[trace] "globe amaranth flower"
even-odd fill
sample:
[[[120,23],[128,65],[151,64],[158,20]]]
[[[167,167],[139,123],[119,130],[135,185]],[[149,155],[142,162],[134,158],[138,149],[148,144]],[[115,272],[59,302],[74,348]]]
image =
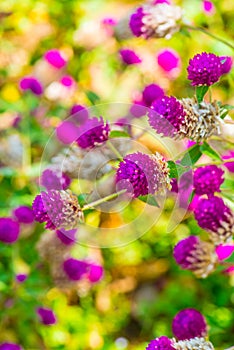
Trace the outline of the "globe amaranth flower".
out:
[[[227,74],[231,71],[233,63],[233,61],[232,57],[228,56],[220,56],[219,58],[221,62],[221,70],[222,74]]]
[[[203,0],[203,5],[202,3],[203,10],[205,13],[205,14],[209,15],[213,15],[215,11],[215,9],[214,5],[211,1],[207,0]]]
[[[106,124],[101,116],[98,120],[98,118],[94,117],[89,119],[83,124],[79,127],[79,135],[76,142],[80,147],[84,149],[88,148],[92,148],[101,144],[108,140],[109,133],[110,131],[110,127],[108,123],[106,121]]]
[[[223,164],[230,172],[234,173],[234,161],[230,161],[228,160],[234,159],[234,151],[230,151],[222,155],[222,159],[224,160],[224,164]]]
[[[233,254],[234,250],[234,245],[218,245],[216,248],[216,253],[218,257],[219,261],[220,261],[224,260],[228,258]]]
[[[56,131],[56,135],[59,140],[60,141],[65,144],[69,144],[73,142],[78,139],[79,134],[79,130],[75,123],[69,120],[65,120],[57,126]]]
[[[37,314],[39,317],[41,323],[45,325],[52,325],[56,323],[57,321],[56,317],[54,313],[51,309],[42,307],[38,307],[40,308],[37,308]]]
[[[200,312],[195,309],[191,308],[186,308],[188,309],[181,310],[174,318],[172,324],[172,330],[175,337],[179,340],[185,340],[197,337],[205,337],[207,334],[207,325],[206,321],[204,317]]]
[[[216,192],[220,192],[220,187],[224,180],[224,172],[222,169],[215,165],[206,165],[208,166],[201,167],[195,170],[194,175],[194,190],[197,195],[202,195],[206,194],[209,196],[213,195]]]
[[[146,39],[151,37],[158,38],[164,38],[169,39],[174,33],[178,31],[180,27],[178,23],[182,16],[182,11],[180,7],[176,6],[170,5],[164,2],[153,5],[147,4],[140,7],[131,15],[129,23],[130,28],[133,34],[138,37],[142,37]]]
[[[30,90],[33,94],[37,95],[41,95],[43,92],[43,87],[39,81],[39,80],[34,77],[30,76],[29,76],[22,78],[19,85],[20,85],[21,90],[26,91],[26,90]]]
[[[190,236],[182,240],[174,247],[174,256],[175,260],[179,266],[183,269],[192,271],[197,277],[201,277],[203,278],[207,277],[210,273],[214,271],[216,262],[217,262],[217,257],[215,253],[213,245],[206,242],[201,241],[198,236]]]
[[[0,220],[0,241],[5,242],[3,243],[11,244],[15,242],[18,238],[20,232],[20,228],[19,223],[13,220],[12,218],[8,217],[1,217]]]
[[[187,340],[182,340],[174,343],[173,345],[175,350],[214,350],[214,348],[211,342],[207,341],[202,337],[197,337]]]
[[[121,49],[119,52],[121,58],[123,62],[124,63],[128,65],[132,65],[141,63],[142,61],[140,57],[132,50],[128,49]]]
[[[95,283],[101,280],[103,276],[104,273],[103,268],[102,266],[96,264],[90,263],[89,266],[89,271],[87,276],[89,281],[92,283]]]
[[[31,208],[27,206],[21,206],[15,209],[14,208],[13,214],[15,218],[16,218],[19,223],[30,224],[33,222],[34,222],[34,216],[33,212]]]
[[[35,220],[41,223],[44,222],[46,223],[46,228],[50,229],[61,228],[68,229],[72,229],[76,227],[82,217],[82,212],[79,205],[77,197],[68,190],[68,191],[49,190],[48,192],[41,192],[41,194],[36,196],[32,206],[34,212]]]
[[[3,342],[5,343],[1,343],[0,346],[0,350],[22,350],[22,347],[19,345],[14,343],[8,342]]]
[[[165,336],[161,336],[161,337],[155,339],[150,342],[146,348],[146,350],[172,350],[174,349],[172,340]]]
[[[204,85],[209,86],[213,84],[218,81],[222,74],[222,70],[221,63],[219,56],[214,55],[216,54],[203,52],[200,54],[195,55],[191,60],[190,58],[189,64],[187,68],[188,74],[188,79],[191,80],[191,84],[194,86],[200,86]]]
[[[214,196],[207,199],[202,198],[198,202],[196,207],[194,211],[195,217],[200,227],[208,231],[213,242],[217,245],[227,243],[232,241],[232,237],[234,230],[234,216],[230,208],[226,206],[223,200],[218,197]]]
[[[56,69],[60,69],[64,67],[65,66],[67,62],[65,58],[60,51],[56,49],[52,49],[52,50],[47,51],[44,55],[45,60]]]
[[[83,106],[78,104],[76,104],[71,107],[69,115],[71,115],[73,120],[79,124],[80,125],[85,123],[89,117],[89,113],[86,107]]]
[[[41,178],[41,185],[45,187],[47,191],[48,190],[53,190],[51,189],[58,190],[66,190],[69,186],[71,182],[71,179],[64,173],[57,174],[50,169],[47,169],[43,171]]]
[[[63,264],[63,268],[65,272],[69,278],[70,279],[74,281],[76,281],[80,280],[83,276],[87,274],[89,270],[89,265],[87,262],[80,260],[78,260],[73,258],[69,258],[65,260]]]
[[[150,107],[154,101],[164,96],[164,91],[159,85],[155,84],[146,85],[142,93],[142,101],[145,106]]]
[[[15,280],[19,283],[23,283],[28,277],[28,275],[23,273],[19,273],[21,274],[17,274],[15,277]]]
[[[158,64],[163,71],[167,73],[174,72],[172,71],[178,70],[181,65],[181,60],[179,55],[175,50],[169,49],[161,49],[157,54],[157,60]]]
[[[149,123],[154,130],[159,134],[172,137],[176,136],[185,122],[185,116],[186,114],[181,103],[173,96],[167,97],[169,96],[164,96],[160,98],[153,102],[151,107],[152,111],[149,112]]]
[[[150,155],[145,154],[138,152],[131,154],[127,155],[119,165],[116,176],[116,181],[119,189],[125,189],[132,194],[132,196],[136,198],[142,195],[153,194],[157,192],[164,192],[166,188],[170,188],[169,170],[166,162],[160,154]]]

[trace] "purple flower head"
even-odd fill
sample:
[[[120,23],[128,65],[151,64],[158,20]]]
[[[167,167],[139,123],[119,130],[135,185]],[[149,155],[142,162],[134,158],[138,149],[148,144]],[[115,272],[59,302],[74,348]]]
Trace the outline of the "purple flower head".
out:
[[[234,173],[234,161],[227,161],[230,159],[234,159],[234,151],[229,151],[229,152],[223,155],[222,158],[224,161],[225,159],[225,163],[223,164],[230,172]]]
[[[130,20],[129,25],[132,32],[135,36],[139,37],[144,34],[143,28],[144,24],[143,21],[145,14],[143,8],[144,7],[139,7],[136,11],[136,12],[132,14]]]
[[[142,62],[142,61],[139,57],[133,50],[127,49],[121,49],[119,52],[121,58],[123,62],[124,63],[128,65],[138,64]]]
[[[216,253],[218,257],[218,258],[220,261],[224,260],[228,258],[233,254],[234,250],[234,245],[220,245],[216,247]]]
[[[79,134],[78,128],[73,122],[66,120],[65,119],[56,129],[56,133],[58,140],[65,144],[69,144],[73,142],[78,138]]]
[[[93,283],[97,282],[101,280],[103,276],[103,267],[99,265],[94,264],[90,264],[89,268],[88,277],[89,281],[92,283]]]
[[[63,268],[65,272],[71,281],[72,280],[77,281],[81,279],[86,273],[88,273],[89,268],[89,264],[84,261],[78,260],[73,258],[69,258],[63,262]]]
[[[0,350],[22,350],[21,346],[14,343],[4,342],[5,343],[1,343],[0,346]]]
[[[111,26],[115,26],[117,24],[117,20],[112,17],[107,17],[102,19],[102,24],[104,25]]]
[[[181,127],[184,123],[186,114],[183,107],[179,101],[175,97],[171,96],[164,96],[160,98],[153,102],[151,107],[152,111],[149,112],[149,123],[153,129],[155,129],[158,134],[162,134],[164,136],[168,136],[172,137],[176,135],[177,131],[179,131]]]
[[[27,279],[28,275],[26,274],[24,274],[20,273],[22,274],[17,274],[15,277],[15,278],[18,283],[22,283]]]
[[[42,307],[38,307],[40,308],[37,308],[37,314],[39,317],[41,323],[45,325],[52,325],[56,323],[57,321],[56,317],[53,311],[50,309]]]
[[[27,77],[25,77],[21,80],[19,85],[20,85],[21,90],[26,91],[26,90],[30,90],[33,94],[37,95],[41,95],[43,92],[43,88],[41,84],[36,78],[29,76]]]
[[[75,243],[76,241],[76,234],[77,230],[76,229],[68,230],[60,229],[62,230],[56,230],[56,232],[57,236],[62,243],[66,245],[71,245]]]
[[[228,56],[220,56],[219,59],[220,57],[221,64],[221,68],[222,74],[226,74],[230,72],[232,68],[233,62],[233,61],[232,57]]]
[[[179,55],[175,50],[169,49],[162,49],[157,55],[157,61],[159,66],[167,73],[179,68],[181,64],[181,60]]]
[[[37,195],[34,200],[32,205],[32,209],[33,209],[35,221],[39,222],[40,223],[46,222],[46,228],[51,229],[55,229],[55,226],[51,220],[48,214],[43,202],[42,195]]]
[[[207,326],[206,321],[203,315],[198,311],[192,308],[188,308],[188,309],[181,310],[174,318],[172,324],[172,330],[175,337],[179,340],[184,340],[193,338],[198,337],[205,337],[207,334]]]
[[[71,179],[64,173],[60,174],[56,174],[56,173],[49,169],[47,169],[43,171],[41,178],[41,185],[45,187],[48,190],[53,190],[51,189],[60,190],[66,190],[69,186],[71,182]]]
[[[94,117],[87,120],[84,124],[79,127],[79,135],[77,139],[77,143],[80,147],[84,149],[88,148],[92,148],[103,143],[108,140],[109,133],[110,131],[110,127],[108,123],[105,123],[102,117],[98,118]]]
[[[89,115],[88,111],[85,107],[81,105],[75,104],[75,106],[74,104],[70,110],[70,114],[75,121],[76,122],[81,125],[85,123],[89,117]]]
[[[155,0],[153,3],[154,5],[163,3],[170,4],[170,1],[168,0]]]
[[[171,350],[175,349],[172,342],[169,338],[165,336],[161,336],[161,337],[155,339],[150,342],[146,348],[146,350]]]
[[[209,86],[217,82],[222,74],[222,65],[219,57],[212,53],[201,52],[203,53],[195,55],[191,60],[190,58],[189,64],[187,68],[188,74],[188,79],[192,81],[191,85],[195,86],[199,86],[204,85]]]
[[[146,107],[144,102],[142,101],[134,101],[134,102],[131,106],[129,110],[130,114],[128,117],[129,118],[136,117],[134,118],[139,118],[146,115],[148,111],[148,107]],[[131,120],[127,121],[130,122],[130,121]]]
[[[217,166],[215,165],[210,165],[202,167],[201,167],[195,170],[194,175],[194,189],[196,194],[198,195],[202,195],[207,194],[208,196],[212,195],[216,192],[220,192],[220,187],[224,180],[224,171]]]
[[[232,237],[234,226],[234,219],[233,214],[230,209],[230,208],[226,206],[223,200],[218,197],[214,196],[207,199],[202,198],[198,202],[194,212],[196,220],[201,228],[211,231],[212,238],[215,243],[219,244],[223,243],[227,243]]]
[[[158,155],[149,155],[138,152],[131,154],[127,155],[119,165],[116,176],[116,181],[119,189],[125,189],[132,194],[132,196],[136,198],[142,195],[153,194],[157,192],[163,191],[168,185],[168,171],[165,160]]]
[[[158,98],[162,98],[164,95],[164,91],[159,85],[155,84],[151,84],[147,86],[146,86],[143,91],[142,94],[143,104],[144,102],[145,106],[150,107],[154,101],[158,99]]]
[[[75,82],[73,78],[71,76],[67,75],[65,76],[63,76],[60,80],[61,84],[66,87],[69,88],[73,86],[74,86]]]
[[[15,218],[16,218],[19,223],[32,224],[30,223],[34,222],[34,216],[33,212],[31,208],[26,206],[21,206],[15,209],[14,208],[13,214]]]
[[[12,218],[8,217],[4,217],[0,218],[0,241],[1,241],[5,243],[10,244],[14,243],[18,238],[20,230],[20,228],[19,223],[13,220]]]
[[[52,50],[47,51],[44,56],[44,57],[48,63],[54,67],[54,68],[59,69],[63,68],[66,64],[67,62],[63,56],[62,55],[60,51],[56,49],[52,49]]]
[[[192,265],[190,261],[193,256],[194,251],[196,251],[197,247],[199,244],[199,238],[196,236],[189,236],[189,237],[182,240],[174,247],[174,257],[178,265],[179,265],[184,269],[190,269],[191,265]]]
[[[203,10],[207,15],[211,15],[214,14],[215,10],[214,4],[211,1],[207,0],[203,0]]]

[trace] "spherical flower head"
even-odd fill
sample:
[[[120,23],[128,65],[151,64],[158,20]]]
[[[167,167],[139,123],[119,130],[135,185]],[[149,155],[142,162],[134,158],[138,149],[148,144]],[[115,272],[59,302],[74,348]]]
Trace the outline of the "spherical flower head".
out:
[[[163,3],[170,4],[170,1],[168,0],[155,0],[153,3],[154,5]]]
[[[14,208],[13,214],[15,218],[16,218],[19,223],[30,224],[33,222],[34,222],[34,216],[33,212],[31,208],[27,206],[21,206],[15,209]]]
[[[73,142],[78,138],[79,134],[79,130],[77,126],[71,121],[67,120],[65,120],[61,124],[60,123],[56,129],[56,135],[59,140],[60,141],[65,144],[69,144]]]
[[[37,308],[37,314],[39,317],[41,323],[45,325],[52,325],[56,323],[57,321],[56,317],[54,313],[51,309],[42,307],[38,307],[40,308]]]
[[[143,25],[144,25],[143,20],[145,14],[144,13],[143,7],[138,7],[140,8],[137,8],[136,12],[131,15],[129,23],[130,29],[131,29],[133,34],[137,37],[140,37],[143,33],[142,29]]]
[[[127,65],[132,65],[141,63],[142,61],[138,55],[132,50],[128,49],[121,49],[119,52],[121,58],[124,64],[125,63]]]
[[[18,238],[20,230],[20,228],[19,223],[13,220],[12,218],[8,217],[4,217],[0,218],[0,241],[1,241],[5,243],[10,244],[14,243]]]
[[[67,76],[63,76],[60,80],[60,83],[64,86],[68,88],[70,88],[75,85],[75,81],[74,81],[73,77],[72,77],[68,75],[65,75]]]
[[[43,171],[41,178],[41,185],[45,187],[48,190],[56,189],[57,190],[66,190],[69,186],[71,182],[71,179],[65,173],[59,174],[58,175],[50,169],[47,169]]]
[[[184,124],[185,116],[186,115],[182,105],[176,98],[172,96],[168,97],[169,96],[163,96],[152,103],[151,109],[153,110],[149,112],[149,123],[153,129],[155,129],[157,133],[164,136],[168,136],[173,137],[180,129],[183,124]]]
[[[146,350],[172,350],[174,349],[172,341],[167,337],[166,336],[162,336],[160,337],[155,339],[150,342],[146,348]]]
[[[209,196],[213,195],[216,192],[220,192],[220,187],[224,180],[224,172],[222,169],[215,165],[210,165],[202,167],[201,167],[195,170],[194,175],[194,189],[196,194],[199,195],[203,195],[205,194]]]
[[[169,49],[162,49],[157,55],[157,62],[161,69],[167,73],[169,73],[174,70],[179,68],[181,64],[181,60],[179,55],[175,50]]]
[[[70,113],[69,113],[72,117],[72,119],[76,121],[80,125],[85,123],[89,117],[89,115],[88,111],[84,106],[77,104],[74,104],[70,110]]]
[[[212,53],[201,52],[203,53],[195,55],[191,60],[190,58],[189,64],[187,68],[188,74],[188,79],[192,81],[191,84],[194,86],[200,86],[204,85],[209,86],[217,82],[222,74],[222,69],[220,59],[219,57]]]
[[[57,69],[61,69],[62,68],[66,65],[67,61],[65,59],[62,55],[60,51],[56,49],[52,49],[52,50],[47,51],[44,56],[45,60],[51,65],[55,68]]]
[[[142,97],[144,105],[148,107],[150,107],[154,101],[158,99],[158,98],[162,98],[164,95],[164,91],[159,85],[155,84],[150,84],[145,87],[142,93]]]
[[[84,261],[78,260],[73,258],[69,258],[65,260],[63,264],[63,268],[70,280],[77,281],[81,279],[84,275],[88,273],[89,268],[89,264]]]
[[[60,241],[65,245],[71,245],[75,243],[76,241],[76,234],[77,230],[76,229],[68,230],[60,229],[62,230],[56,230],[56,234]]]
[[[234,159],[234,151],[229,151],[229,152],[223,155],[222,154],[222,159],[226,162],[223,164],[230,172],[234,173],[234,161],[229,161],[229,159]]]
[[[188,308],[181,311],[174,317],[172,324],[172,330],[175,337],[179,340],[184,340],[193,338],[198,337],[205,337],[207,334],[207,324],[205,319],[203,315],[198,311],[192,308]]]
[[[94,283],[99,282],[102,278],[104,273],[103,268],[102,266],[94,264],[90,264],[89,269],[88,276],[87,276],[89,281],[92,283]]]
[[[34,94],[39,96],[40,95],[43,93],[43,88],[40,82],[36,78],[29,76],[27,77],[25,77],[21,80],[19,85],[20,85],[21,90],[25,91],[29,90]]]
[[[32,209],[34,213],[35,222],[36,221],[40,223],[46,222],[46,228],[51,229],[55,229],[55,226],[51,220],[48,214],[43,202],[42,195],[37,195],[34,200],[32,205]]]
[[[17,344],[8,342],[3,342],[5,343],[1,343],[0,346],[0,350],[22,350],[21,346]]]
[[[198,244],[199,244],[199,238],[196,236],[189,236],[189,237],[182,240],[174,247],[174,257],[178,265],[179,265],[184,269],[189,269],[189,268],[191,265],[190,259],[196,249]]]
[[[132,194],[132,196],[136,198],[142,195],[153,194],[157,192],[163,192],[166,188],[170,187],[170,181],[168,175],[169,170],[168,169],[165,161],[162,156],[158,154],[154,155],[149,155],[138,152],[131,154],[127,155],[119,165],[116,176],[116,181],[119,189],[125,189]]]
[[[109,133],[110,131],[110,127],[108,123],[105,123],[102,117],[98,118],[94,117],[87,120],[84,124],[79,127],[79,136],[77,139],[77,143],[80,147],[84,149],[89,148],[93,148],[96,146],[100,145],[108,140]]]
[[[18,283],[22,283],[27,279],[28,275],[27,274],[19,273],[21,274],[17,274],[15,277],[15,279]]]
[[[214,5],[211,1],[207,0],[203,0],[203,5],[202,3],[203,9],[203,10],[205,13],[205,14],[209,15],[213,15],[215,11],[215,9]]]
[[[233,62],[233,61],[232,57],[228,56],[220,56],[221,68],[222,74],[226,74],[230,72],[232,68]]]
[[[228,258],[233,254],[234,250],[234,246],[233,244],[231,245],[221,245],[223,244],[216,246],[216,253],[218,257],[219,261],[220,261],[224,260]]]

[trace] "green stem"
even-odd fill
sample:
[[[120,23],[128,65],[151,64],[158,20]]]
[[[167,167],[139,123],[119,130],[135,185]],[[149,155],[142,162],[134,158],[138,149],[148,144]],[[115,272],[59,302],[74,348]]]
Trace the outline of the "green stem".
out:
[[[122,155],[121,155],[114,145],[112,143],[109,139],[107,142],[108,143],[106,143],[110,150],[112,150],[112,151],[117,157],[121,162],[123,159]]]
[[[203,33],[220,42],[234,50],[234,45],[231,44],[227,41],[211,33],[207,30],[204,28],[200,27],[196,27],[188,25],[185,24],[184,27],[188,29],[193,30],[199,31]]]
[[[203,166],[212,165],[221,165],[227,162],[234,162],[234,158],[229,158],[231,159],[226,159],[222,161],[215,161],[211,163],[207,163],[199,164],[193,166],[194,168],[198,168]]]
[[[93,202],[89,203],[88,204],[83,206],[82,209],[83,211],[91,209],[96,206],[103,203],[108,201],[114,199],[120,195],[124,193],[126,193],[126,189],[124,189],[120,191],[109,195]]]

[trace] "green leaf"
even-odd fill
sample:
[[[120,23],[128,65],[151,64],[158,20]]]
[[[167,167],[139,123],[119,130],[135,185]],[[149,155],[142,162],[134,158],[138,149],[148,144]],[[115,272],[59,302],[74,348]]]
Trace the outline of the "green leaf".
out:
[[[223,109],[224,109],[228,111],[230,110],[234,110],[234,106],[233,105],[225,104],[226,105],[221,105],[220,108]]]
[[[193,190],[190,195],[188,199],[188,200],[189,205],[192,201],[195,195],[195,194],[194,190]]]
[[[78,197],[78,201],[81,207],[82,207],[89,202],[87,202],[89,194],[87,193],[81,193],[83,194],[79,194]]]
[[[95,93],[91,91],[87,91],[86,94],[87,97],[90,102],[94,105],[98,102],[100,101],[100,97]]]
[[[128,133],[124,131],[116,130],[114,130],[110,132],[109,137],[109,138],[113,138],[126,137],[130,137]]]
[[[139,200],[152,206],[158,207],[158,208],[160,207],[156,199],[155,200],[155,196],[151,194],[150,194],[143,196],[139,196],[138,198]]]
[[[202,102],[205,95],[209,88],[208,86],[200,86],[196,87],[196,96],[199,104],[200,103]]]
[[[183,157],[180,163],[181,165],[185,166],[189,166],[193,165],[198,161],[202,154],[201,150],[200,149],[200,145],[198,144],[195,145],[189,148],[187,152]]]
[[[180,33],[185,36],[191,38],[191,34],[190,33],[187,29],[182,27],[180,30]]]
[[[221,158],[217,152],[206,142],[204,142],[200,147],[201,152],[206,155],[215,160],[221,160]]]
[[[170,170],[169,176],[170,178],[174,178],[179,179],[177,178],[181,176],[181,175],[189,170],[189,168],[187,165],[186,167],[179,164],[177,164],[173,161],[168,161],[167,163]]]

